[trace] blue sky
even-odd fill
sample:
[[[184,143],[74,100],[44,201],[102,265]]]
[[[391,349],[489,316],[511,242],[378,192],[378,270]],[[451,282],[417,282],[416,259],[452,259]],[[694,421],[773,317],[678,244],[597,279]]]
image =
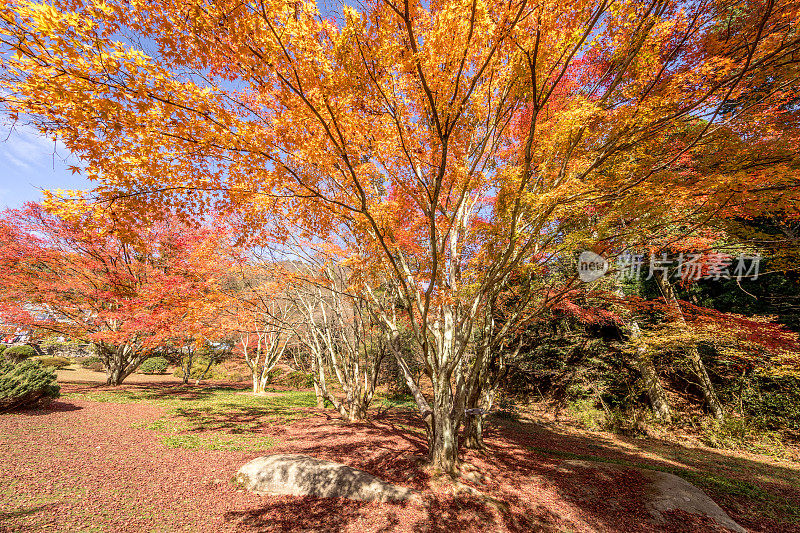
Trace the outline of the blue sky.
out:
[[[41,189],[86,189],[91,187],[90,183],[80,175],[74,175],[67,169],[68,165],[78,165],[78,160],[64,146],[40,135],[31,127],[18,124],[12,128],[6,124],[0,124],[0,209],[8,207],[14,208],[19,207],[26,201],[36,201],[41,199]]]

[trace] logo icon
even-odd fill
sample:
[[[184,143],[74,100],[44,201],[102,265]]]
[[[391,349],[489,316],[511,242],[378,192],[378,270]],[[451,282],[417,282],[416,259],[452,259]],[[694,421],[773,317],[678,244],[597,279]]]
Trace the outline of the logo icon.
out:
[[[599,279],[608,271],[609,265],[605,258],[591,251],[583,251],[578,258],[578,271],[579,277],[582,281],[587,283]]]

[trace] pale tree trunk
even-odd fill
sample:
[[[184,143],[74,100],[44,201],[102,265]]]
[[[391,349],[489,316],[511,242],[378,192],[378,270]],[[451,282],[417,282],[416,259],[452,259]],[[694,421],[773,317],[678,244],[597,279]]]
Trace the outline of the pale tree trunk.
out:
[[[452,476],[457,475],[459,463],[458,450],[458,418],[453,416],[453,391],[448,379],[442,377],[434,382],[434,397],[432,422],[428,427],[429,459],[433,469]]]
[[[656,417],[661,421],[665,423],[671,423],[672,419],[671,411],[669,405],[668,400],[651,355],[646,347],[639,342],[641,335],[641,331],[636,321],[632,321],[629,326],[631,338],[636,344],[636,364],[639,371],[642,376],[647,394],[653,411]]]
[[[253,394],[263,393],[270,380],[270,372],[282,358],[293,336],[290,324],[292,317],[292,307],[282,290],[283,285],[278,283],[282,275],[282,270],[272,265],[252,277],[243,274],[245,289],[236,292],[235,298],[238,303],[232,310],[245,362],[251,372]],[[255,346],[250,345],[255,339]]]
[[[637,366],[643,378],[646,392],[648,396],[652,409],[656,417],[661,421],[665,423],[671,423],[672,417],[667,397],[662,384],[659,378],[654,364],[650,355],[644,347],[639,347],[637,350]]]
[[[386,330],[387,344],[403,373],[406,383],[414,398],[426,428],[429,464],[433,470],[454,477],[458,477],[460,464],[459,453],[459,430],[465,419],[465,409],[470,400],[477,402],[486,384],[489,357],[493,344],[488,338],[492,331],[491,313],[488,313],[483,325],[487,337],[470,356],[468,350],[473,344],[475,318],[480,308],[480,296],[476,296],[469,307],[454,306],[443,304],[436,307],[436,318],[429,317],[425,329],[412,323],[415,338],[426,366],[425,374],[430,378],[433,395],[431,403],[426,399],[407,362],[400,346],[400,338],[396,315],[391,305],[380,306],[380,298],[367,288],[376,306],[385,310],[378,315]],[[482,424],[472,423],[470,432],[482,430]],[[482,437],[475,436],[477,441],[481,441]],[[485,308],[480,313],[487,312]]]
[[[691,345],[687,347],[686,352],[694,371],[698,378],[700,387],[706,402],[714,418],[720,421],[725,420],[725,412],[715,392],[715,390],[700,355],[696,345]]]
[[[325,398],[319,382],[324,381],[324,370],[319,366],[316,355],[311,355],[311,365],[312,375],[315,376],[313,383],[315,394],[317,408],[322,409],[325,407]]]
[[[430,365],[436,355],[431,354],[426,358],[428,362],[428,371],[433,391],[433,400],[430,404],[423,394],[400,350],[399,343],[400,337],[395,323],[386,320],[388,344],[400,368],[416,402],[425,426],[428,446],[428,463],[434,471],[453,477],[458,477],[460,462],[458,453],[459,449],[458,431],[463,420],[465,396],[457,394],[451,383],[451,374],[443,367]],[[437,349],[443,355],[443,351],[452,349],[452,345],[446,346],[454,337],[449,334],[439,336]],[[463,389],[464,380],[456,378],[457,385],[460,382]]]
[[[464,429],[464,443],[466,448],[480,450],[486,449],[483,439],[484,421],[487,415],[492,409],[500,383],[499,379],[503,372],[505,362],[501,359],[493,374],[492,379],[475,387],[469,397],[466,405]],[[519,352],[518,348],[514,355],[515,357]]]
[[[265,392],[269,379],[269,373],[277,364],[283,356],[291,338],[281,330],[269,331],[263,330],[257,332],[257,343],[254,353],[249,352],[249,333],[242,334],[240,339],[246,363],[251,370],[253,393],[258,394]]]
[[[209,356],[209,361],[206,367],[202,373],[195,382],[195,386],[199,385],[201,381],[205,379],[206,376],[210,370],[211,366],[216,362],[216,356],[212,350]]]
[[[118,346],[98,345],[98,353],[105,367],[107,376],[106,384],[112,386],[118,386],[122,384],[125,378],[135,371],[144,359],[144,354],[135,354],[130,346],[126,345]]]
[[[671,423],[672,416],[667,397],[651,355],[641,341],[642,333],[637,321],[632,318],[625,323],[636,351],[635,360],[636,366],[642,376],[644,383],[644,387],[654,414],[659,420],[665,423]],[[617,295],[624,298],[625,294],[617,279]]]
[[[304,322],[296,332],[311,356],[310,366],[318,407],[324,407],[325,400],[329,401],[346,422],[356,422],[366,419],[369,406],[373,398],[383,353],[377,346],[372,327],[365,319],[361,300],[349,293],[345,281],[345,272],[338,267],[326,266],[320,268],[320,276],[314,281],[303,282],[296,287],[295,300],[298,311],[304,316]],[[344,394],[341,398],[332,392],[328,385],[326,370],[330,370]],[[298,369],[306,365],[296,359]]]
[[[183,370],[183,375],[182,382],[184,385],[188,384],[189,379],[192,368],[194,353],[193,349],[190,345],[185,347],[181,347],[180,351]],[[184,348],[186,351],[184,354]]]
[[[481,402],[482,391],[478,387],[471,393],[466,405],[467,411],[464,426],[464,446],[469,449],[481,450],[485,448],[483,440],[483,422],[484,414],[482,413]]]
[[[725,416],[724,410],[717,396],[714,388],[701,357],[696,344],[692,342],[685,348],[685,352],[692,366],[694,372],[698,380],[698,384],[711,413],[716,420],[724,420]],[[667,303],[675,312],[676,318],[683,327],[689,329],[673,288],[667,277],[661,272],[656,272],[655,278],[664,297]]]
[[[502,377],[509,362],[518,359],[525,338],[523,334],[517,333],[516,348],[512,351],[507,351],[507,344],[513,340],[506,325],[497,329],[494,319],[495,301],[486,310],[483,320],[482,336],[477,349],[482,350],[484,363],[479,366],[475,380],[467,389],[465,412],[464,443],[466,448],[480,450],[485,448],[483,437],[484,421],[487,414],[491,411]]]

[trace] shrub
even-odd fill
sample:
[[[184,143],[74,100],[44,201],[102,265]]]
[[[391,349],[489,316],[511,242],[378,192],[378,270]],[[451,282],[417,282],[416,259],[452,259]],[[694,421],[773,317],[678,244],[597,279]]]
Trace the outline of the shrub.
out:
[[[92,356],[86,358],[81,361],[81,366],[89,370],[100,372],[104,371],[104,366],[101,359],[96,356]]]
[[[702,430],[701,441],[706,445],[713,448],[737,450],[744,450],[756,453],[779,456],[785,456],[787,451],[778,432],[766,430],[758,425],[757,421],[747,418],[729,417],[722,422],[712,421]]]
[[[494,403],[492,411],[492,415],[498,418],[508,420],[518,420],[520,416],[517,405],[513,395],[509,394],[503,390],[499,390]],[[411,407],[415,407],[415,404],[412,399]]]
[[[43,367],[40,362],[32,360],[26,360],[14,365],[6,362],[0,364],[0,412],[6,412],[17,409],[43,404],[59,396],[60,387],[56,383],[56,376],[54,372]]]
[[[272,384],[277,382],[278,380],[284,373],[283,369],[277,368],[272,368],[268,373],[268,383]]]
[[[605,422],[605,414],[603,410],[597,408],[593,399],[577,399],[568,403],[567,407],[567,411],[570,417],[575,420],[578,424],[587,429],[595,431],[601,429]]]
[[[237,381],[233,374],[225,366],[222,362],[218,361],[213,362],[209,369],[208,364],[210,358],[202,356],[196,356],[193,360],[189,375],[190,379],[199,379],[205,373],[204,379],[209,380],[228,380]],[[179,378],[183,378],[184,372],[183,367],[179,366],[174,369],[173,375]],[[206,372],[207,367],[208,371]]]
[[[312,387],[314,382],[311,374],[299,371],[293,371],[287,375],[286,380],[287,384],[291,387],[296,389],[307,388]]]
[[[145,374],[162,374],[167,370],[168,362],[165,358],[158,356],[149,358],[142,363],[139,367],[138,372]]]
[[[6,349],[3,353],[4,358],[8,361],[14,363],[18,363],[36,355],[35,349],[28,345],[19,345],[17,346],[12,346]]]
[[[744,388],[741,400],[744,407],[744,414],[753,419],[758,420],[765,429],[776,430],[785,429],[800,433],[800,377],[760,377],[751,378]]]
[[[48,367],[53,367],[57,369],[60,369],[70,365],[71,363],[70,359],[65,357],[58,356],[54,357],[42,357],[37,359],[43,366]]]

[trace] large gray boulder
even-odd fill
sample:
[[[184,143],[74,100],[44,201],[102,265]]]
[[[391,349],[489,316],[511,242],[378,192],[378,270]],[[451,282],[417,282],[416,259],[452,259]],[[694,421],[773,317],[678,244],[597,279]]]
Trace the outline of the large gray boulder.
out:
[[[635,469],[648,481],[645,508],[655,523],[665,523],[663,512],[674,510],[678,510],[697,515],[710,517],[718,524],[732,531],[739,533],[746,533],[745,529],[738,524],[706,494],[698,487],[678,476],[673,474],[659,471],[640,469]],[[611,471],[616,470],[626,470],[630,468],[604,463],[576,460],[570,460],[563,463],[572,467]]]
[[[710,517],[718,524],[737,533],[746,533],[745,529],[738,524],[708,496],[700,489],[691,483],[676,475],[664,472],[643,470],[642,475],[651,481],[651,491],[649,495],[648,510],[656,522],[664,522],[662,513],[671,510],[681,510],[691,514],[704,515]]]
[[[341,497],[355,500],[374,501],[390,501],[405,500],[415,496],[416,492],[410,489],[389,484],[366,472],[341,464],[304,455],[292,455],[278,454],[256,458],[240,468],[235,477],[235,481],[248,490],[258,494],[311,496],[320,497]]]

